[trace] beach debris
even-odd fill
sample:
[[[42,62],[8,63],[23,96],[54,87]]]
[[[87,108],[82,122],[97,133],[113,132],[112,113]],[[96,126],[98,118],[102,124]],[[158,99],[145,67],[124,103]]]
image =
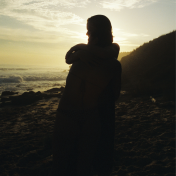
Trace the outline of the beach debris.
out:
[[[151,96],[150,97],[151,100],[154,104],[156,101],[156,99]]]
[[[124,91],[120,91],[120,94],[124,95],[125,94],[128,92]]]

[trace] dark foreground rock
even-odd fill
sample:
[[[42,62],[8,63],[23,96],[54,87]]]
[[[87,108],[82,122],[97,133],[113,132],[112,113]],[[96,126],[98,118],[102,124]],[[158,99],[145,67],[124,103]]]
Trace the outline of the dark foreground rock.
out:
[[[151,101],[150,97],[136,98],[130,98],[124,95],[116,104],[115,111],[116,112],[115,123],[116,127],[115,136],[114,170],[111,176],[174,176],[175,174],[175,123],[175,110],[167,101],[157,98],[155,103]],[[48,176],[52,165],[52,135],[56,112],[59,102],[59,97],[52,97],[54,98],[40,100],[33,104],[22,106],[6,106],[0,109],[0,131],[1,135],[0,142],[0,176],[6,176],[10,175],[15,176]],[[169,106],[164,106],[169,104]]]
[[[2,96],[6,96],[18,94],[18,92],[8,91],[3,91],[1,95]]]
[[[44,92],[49,93],[58,93],[59,91],[63,92],[65,88],[65,87],[60,86],[62,87],[58,88],[53,88],[46,91]]]
[[[64,87],[59,87],[61,88],[55,88],[48,90],[44,92],[43,93],[39,91],[37,92],[32,91],[26,92],[25,92],[21,95],[16,95],[16,93],[8,91],[2,92],[1,100],[0,107],[2,107],[8,105],[28,105],[36,102],[40,100],[49,98],[56,97],[60,98],[63,93],[64,89]]]

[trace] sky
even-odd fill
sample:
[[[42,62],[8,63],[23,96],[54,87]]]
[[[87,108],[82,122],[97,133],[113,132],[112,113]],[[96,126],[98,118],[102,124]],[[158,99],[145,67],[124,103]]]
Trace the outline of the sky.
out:
[[[162,35],[170,32],[176,29],[176,0],[83,0],[16,0],[0,0],[0,65],[5,64],[28,65],[40,65],[60,67],[65,68],[69,66],[65,63],[65,54],[71,47],[79,43],[87,43],[86,28],[87,19],[94,15],[101,14],[107,16],[111,22],[113,30],[114,42],[119,44],[121,52],[133,51],[134,49],[147,42]]]

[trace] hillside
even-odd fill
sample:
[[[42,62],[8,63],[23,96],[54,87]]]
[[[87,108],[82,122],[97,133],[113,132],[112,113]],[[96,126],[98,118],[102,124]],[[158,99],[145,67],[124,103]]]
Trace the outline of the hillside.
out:
[[[121,59],[122,69],[122,89],[130,91],[136,94],[142,94],[153,95],[155,94],[166,95],[174,98],[175,88],[175,37],[176,31],[163,35],[147,43],[145,43],[129,54]]]
[[[125,56],[129,55],[131,52],[120,52],[118,58],[119,61]]]

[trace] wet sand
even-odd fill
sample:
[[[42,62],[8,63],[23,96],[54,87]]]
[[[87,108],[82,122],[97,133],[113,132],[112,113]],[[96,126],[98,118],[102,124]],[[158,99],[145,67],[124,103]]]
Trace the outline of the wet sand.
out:
[[[114,170],[112,174],[114,176],[174,176],[175,170],[175,110],[173,102],[168,101],[158,98],[155,103],[151,101],[150,97],[135,98],[131,98],[127,95],[122,95],[116,104],[116,128],[115,137]],[[56,111],[60,99],[56,97],[53,97],[48,99],[44,99],[30,105],[22,106],[5,106],[0,109],[0,131],[1,135],[0,140],[0,176],[47,176],[50,171],[52,163],[52,134]]]

